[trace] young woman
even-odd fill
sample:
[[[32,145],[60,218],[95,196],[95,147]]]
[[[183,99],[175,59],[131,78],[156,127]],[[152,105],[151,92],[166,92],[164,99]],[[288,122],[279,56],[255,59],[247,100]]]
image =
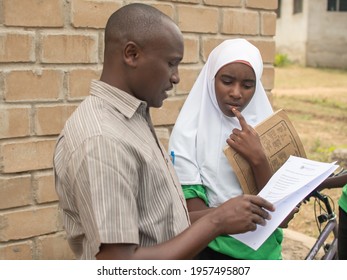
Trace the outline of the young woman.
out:
[[[259,190],[263,187],[271,176],[270,168],[258,136],[253,127],[273,113],[271,105],[261,82],[263,63],[259,50],[253,45],[244,39],[231,39],[223,42],[213,50],[197,79],[180,113],[170,138],[169,151],[175,152],[175,160],[174,165],[184,191],[190,213],[216,207],[229,199],[243,194],[235,174],[223,153],[223,149],[227,143],[245,157],[251,165]],[[283,234],[281,229],[277,229],[257,251],[252,249],[228,235],[219,236],[209,244],[207,248],[199,254],[199,259],[282,259],[281,252],[281,245]]]

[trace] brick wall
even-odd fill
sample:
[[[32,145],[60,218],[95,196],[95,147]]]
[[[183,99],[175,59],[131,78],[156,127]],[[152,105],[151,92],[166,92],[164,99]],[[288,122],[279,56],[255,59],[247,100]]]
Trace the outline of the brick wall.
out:
[[[67,244],[58,207],[52,172],[52,157],[56,138],[68,117],[88,93],[90,79],[98,79],[101,71],[103,59],[103,29],[107,19],[111,13],[126,3],[134,1],[99,0],[0,0],[0,195],[0,259],[72,259],[73,255]],[[269,94],[273,86],[274,71],[273,62],[275,51],[274,34],[275,36],[277,0],[173,0],[171,1],[140,1],[156,7],[174,19],[184,34],[185,42],[185,55],[180,68],[181,83],[172,91],[170,98],[165,101],[162,110],[155,109],[151,111],[158,135],[163,143],[167,145],[169,134],[187,94],[198,74],[210,51],[224,39],[239,37],[247,38],[261,50],[265,66],[263,78],[263,83]]]

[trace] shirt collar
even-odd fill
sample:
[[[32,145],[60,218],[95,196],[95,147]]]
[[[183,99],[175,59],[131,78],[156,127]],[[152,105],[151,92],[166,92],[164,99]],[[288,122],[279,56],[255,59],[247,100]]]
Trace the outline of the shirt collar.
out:
[[[147,103],[138,99],[135,97],[123,91],[104,82],[97,80],[93,80],[91,84],[91,95],[93,95],[103,99],[104,100],[109,103],[119,111],[126,117],[130,119],[140,107],[142,109],[139,111],[146,112]]]

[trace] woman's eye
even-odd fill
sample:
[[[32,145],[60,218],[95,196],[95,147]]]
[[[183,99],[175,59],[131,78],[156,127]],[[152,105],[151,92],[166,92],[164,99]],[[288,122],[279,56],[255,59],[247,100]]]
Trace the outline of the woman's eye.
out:
[[[246,89],[250,89],[254,87],[256,85],[253,83],[246,83],[242,86]]]
[[[221,79],[222,83],[227,85],[232,84],[233,80],[231,79],[222,79],[222,81]]]

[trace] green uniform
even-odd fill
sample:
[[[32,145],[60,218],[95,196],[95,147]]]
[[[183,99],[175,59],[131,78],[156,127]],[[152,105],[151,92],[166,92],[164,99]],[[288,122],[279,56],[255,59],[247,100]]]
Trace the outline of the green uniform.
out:
[[[213,250],[236,259],[253,260],[278,260],[282,259],[282,248],[281,244],[283,239],[283,233],[282,229],[277,228],[262,245],[258,250],[254,250],[241,242],[228,235],[219,236],[211,242],[207,246]],[[186,185],[182,187],[186,199],[199,198],[205,202],[207,206],[209,205],[205,187],[201,185]]]
[[[347,213],[347,184],[343,187],[342,192],[342,193],[338,201],[339,206]]]

